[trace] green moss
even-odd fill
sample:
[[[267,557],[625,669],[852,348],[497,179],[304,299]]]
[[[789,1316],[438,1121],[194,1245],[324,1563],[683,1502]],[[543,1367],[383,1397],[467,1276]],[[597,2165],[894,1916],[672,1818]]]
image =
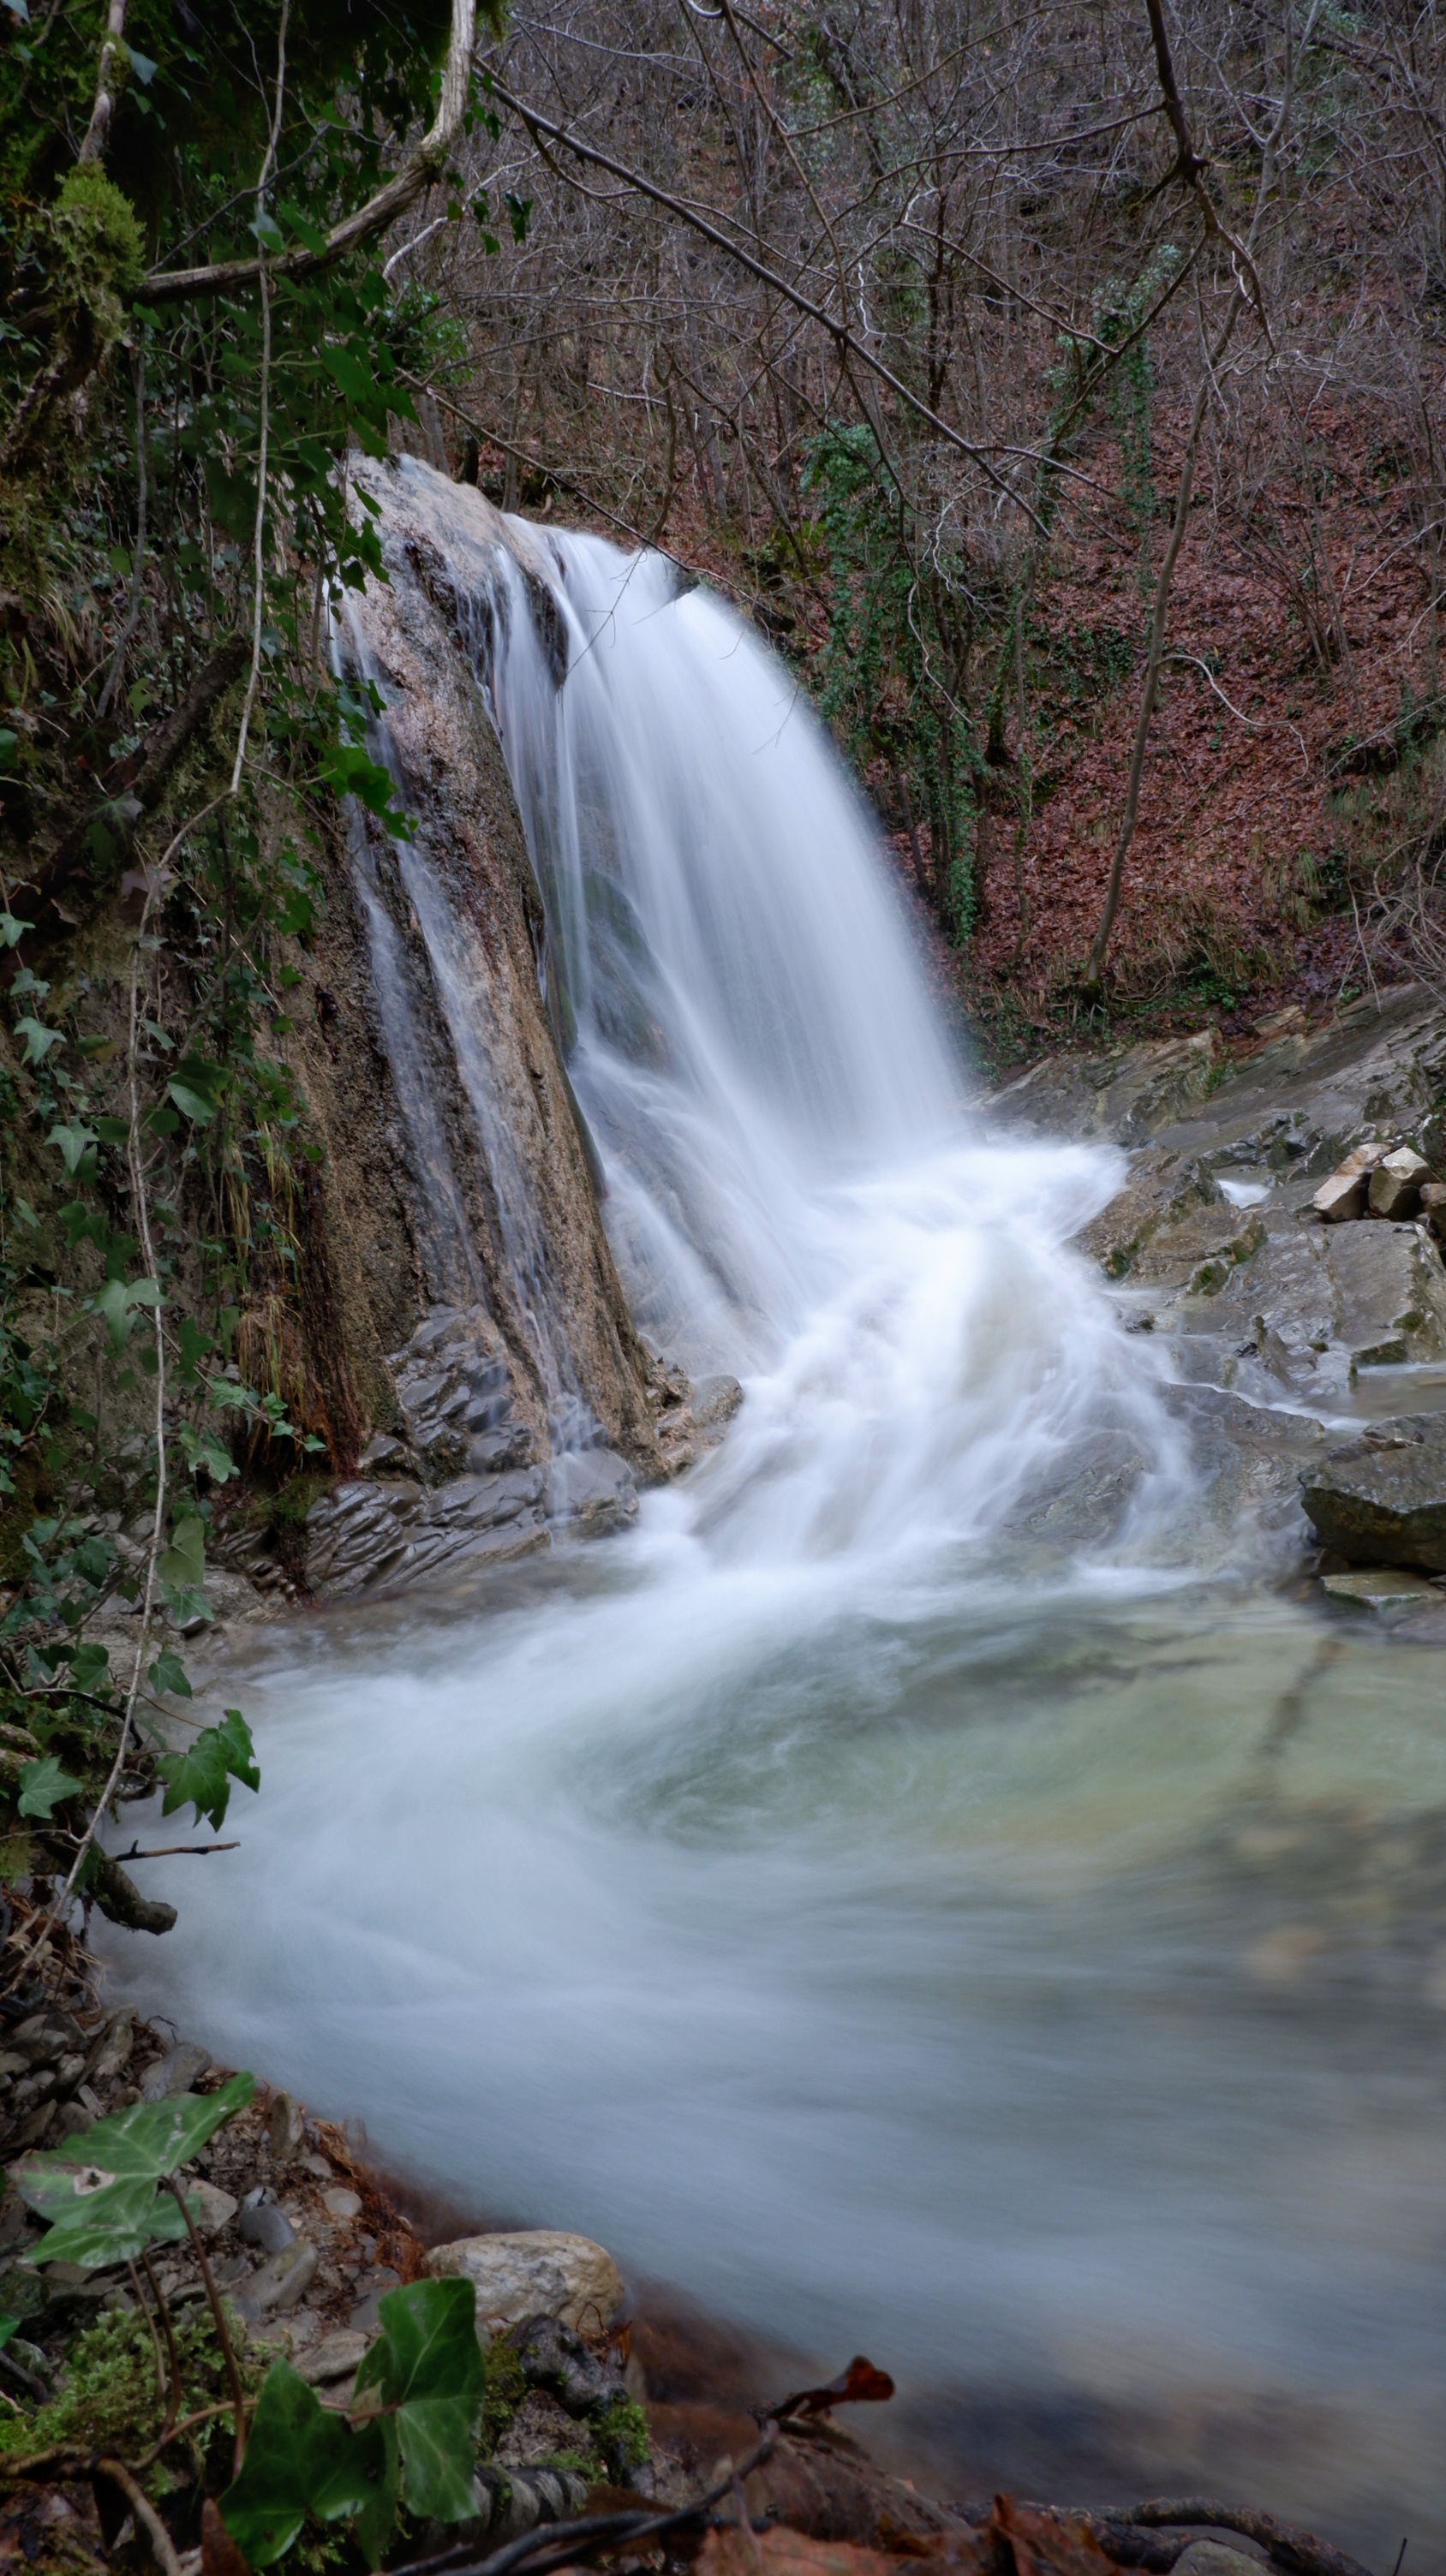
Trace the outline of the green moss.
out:
[[[151,2329],[139,2310],[117,2308],[78,2335],[67,2356],[63,2380],[53,2400],[33,2411],[0,2417],[0,2456],[66,2445],[133,2458],[150,2447],[161,2430],[164,2414]],[[174,2329],[182,2380],[182,2417],[226,2396],[224,2366],[209,2313],[194,2310],[175,2319]],[[181,2473],[183,2456],[179,2444],[151,2477],[151,2486],[164,2490]],[[209,2437],[204,2427],[198,2429],[202,2446]]]
[[[610,2463],[622,2462],[633,2467],[643,2466],[650,2458],[651,2444],[647,2419],[641,2407],[632,2400],[620,2399],[595,2420],[594,2437],[599,2449]]]
[[[485,2388],[479,2437],[479,2454],[484,2459],[490,2459],[517,2410],[529,2391],[517,2354],[504,2341],[498,2340],[490,2346],[487,2354]]]
[[[77,266],[102,275],[106,286],[120,295],[138,287],[145,270],[143,247],[134,209],[121,190],[95,166],[72,167],[62,182],[52,217]]]

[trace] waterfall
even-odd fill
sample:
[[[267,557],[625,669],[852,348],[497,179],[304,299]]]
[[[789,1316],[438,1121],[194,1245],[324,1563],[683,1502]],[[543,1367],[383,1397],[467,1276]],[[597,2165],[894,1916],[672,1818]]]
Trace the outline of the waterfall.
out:
[[[796,682],[731,609],[656,554],[627,555],[600,539],[511,525],[513,547],[478,542],[475,497],[409,458],[371,486],[410,534],[388,557],[392,585],[443,584],[513,782],[547,923],[538,966],[548,1008],[602,1177],[604,1221],[635,1320],[654,1350],[694,1372],[726,1368],[746,1380],[751,1401],[697,1503],[719,1547],[767,1556],[975,1542],[1073,1474],[1115,1475],[1088,1534],[1095,1540],[1178,1478],[1180,1461],[1149,1373],[1067,1239],[1119,1185],[1121,1158],[1097,1150],[995,1141],[971,1108],[958,1038],[942,1017],[914,920],[869,816]],[[448,954],[455,949],[424,852],[400,857],[429,946],[512,1238],[526,1235],[530,1311],[545,1315],[539,1229],[486,1085],[487,1031]]]

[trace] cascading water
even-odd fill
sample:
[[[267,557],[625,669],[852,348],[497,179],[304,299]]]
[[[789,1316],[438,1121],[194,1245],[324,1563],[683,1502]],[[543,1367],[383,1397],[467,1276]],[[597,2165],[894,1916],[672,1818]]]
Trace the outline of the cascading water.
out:
[[[1126,1336],[1067,1239],[1118,1184],[1117,1156],[994,1139],[973,1111],[905,912],[859,807],[789,677],[719,602],[593,539],[535,533],[568,643],[562,686],[513,565],[479,565],[465,497],[407,462],[400,477],[453,567],[545,898],[550,1006],[607,1177],[606,1219],[636,1315],[659,1348],[744,1377],[747,1402],[725,1445],[681,1486],[648,1496],[632,1537],[515,1569],[465,1604],[403,1599],[273,1633],[226,1682],[256,1720],[265,1784],[226,1880],[156,1867],[184,1921],[144,1988],[220,2050],[370,2124],[378,2146],[497,2216],[590,2229],[625,2261],[832,2361],[863,2345],[934,2401],[938,2445],[974,2472],[1066,2484],[1077,2453],[1107,2485],[1150,2489],[1203,2474],[1371,2541],[1409,2496],[1421,2527],[1441,2420],[1442,2308],[1419,2234],[1442,2217],[1436,2094],[1402,2051],[1342,2067],[1311,2021],[1242,1997],[1236,1958],[1250,1935],[1240,1819],[1268,1835],[1348,1794],[1367,1725],[1374,1776],[1423,1809],[1446,1798],[1446,1751],[1422,1743],[1409,1683],[1344,1645],[1322,1667],[1316,1631],[1286,1602],[1184,1588],[1190,1471],[1146,1345]],[[1309,1669],[1318,1676],[1310,1736],[1261,1726]],[[1263,2399],[1274,2407],[1268,2475],[1252,2445]]]

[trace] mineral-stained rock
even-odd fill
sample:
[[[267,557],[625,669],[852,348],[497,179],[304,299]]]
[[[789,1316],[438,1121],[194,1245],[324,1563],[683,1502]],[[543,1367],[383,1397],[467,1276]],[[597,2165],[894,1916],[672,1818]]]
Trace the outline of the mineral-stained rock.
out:
[[[1217,1209],[1228,1223],[1233,1217],[1212,1171],[1200,1160],[1166,1148],[1148,1147],[1132,1156],[1128,1183],[1075,1238],[1080,1250],[1100,1264],[1110,1278],[1121,1279],[1132,1271],[1143,1247],[1164,1228],[1170,1227],[1208,1207]]]
[[[1302,1500],[1320,1543],[1358,1565],[1415,1567],[1430,1572],[1446,1571],[1446,1423],[1430,1416],[1409,1418],[1396,1425],[1393,1439],[1369,1438],[1336,1449],[1302,1478]]]
[[[1372,1216],[1413,1217],[1421,1199],[1421,1183],[1431,1178],[1431,1167],[1424,1154],[1418,1154],[1412,1145],[1403,1145],[1378,1164],[1371,1175],[1370,1202]]]
[[[592,2351],[572,2328],[554,2316],[535,2315],[509,2330],[503,2341],[516,2358],[528,2387],[548,2392],[575,2416],[603,2410],[628,2396],[625,2375],[615,2362]]]
[[[427,2257],[427,2271],[440,2277],[463,2277],[474,2283],[479,2331],[490,2337],[532,2316],[555,2316],[576,2331],[596,2333],[608,2325],[623,2301],[623,2283],[616,2264],[603,2248],[587,2238],[550,2229],[475,2236],[433,2248]]]

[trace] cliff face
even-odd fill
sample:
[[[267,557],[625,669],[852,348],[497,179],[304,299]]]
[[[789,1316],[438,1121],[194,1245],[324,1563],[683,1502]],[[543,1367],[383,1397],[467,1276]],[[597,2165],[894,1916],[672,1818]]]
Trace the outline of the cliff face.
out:
[[[389,575],[351,608],[338,653],[356,686],[373,691],[373,748],[389,765],[416,834],[402,842],[360,810],[335,823],[326,854],[327,914],[302,958],[291,1048],[321,1153],[307,1203],[303,1317],[310,1377],[324,1399],[336,1462],[368,1476],[367,1495],[339,1488],[341,1519],[367,1522],[366,1580],[392,1551],[395,1573],[421,1571],[443,1553],[438,1494],[453,1538],[518,1553],[560,1509],[606,1527],[633,1509],[627,1467],[646,1481],[665,1473],[655,1418],[677,1413],[680,1392],[659,1382],[633,1328],[599,1213],[590,1150],[544,1001],[545,929],[515,802],[485,699],[489,625],[488,560],[503,547],[524,564],[533,611],[545,620],[551,595],[496,510],[469,489],[447,493],[447,512],[467,538],[468,562],[450,561],[394,466],[364,470]],[[319,1547],[338,1538],[338,1496],[321,1505],[310,1552],[321,1588],[355,1588]]]

